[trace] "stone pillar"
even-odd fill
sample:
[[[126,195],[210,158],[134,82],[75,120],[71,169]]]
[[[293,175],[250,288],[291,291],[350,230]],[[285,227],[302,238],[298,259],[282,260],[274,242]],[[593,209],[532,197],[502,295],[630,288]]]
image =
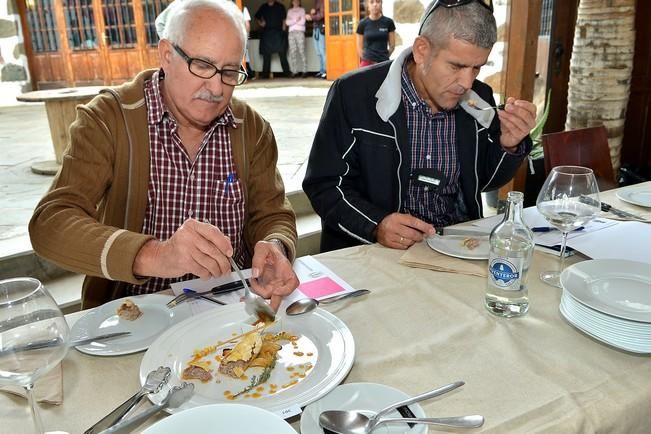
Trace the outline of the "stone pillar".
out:
[[[573,50],[571,58],[568,98],[568,109],[565,130],[589,127],[603,124],[607,128],[611,159],[615,172],[620,168],[620,158],[626,111],[629,96],[635,41],[635,0],[581,0],[578,8]]]
[[[10,105],[16,103],[15,96],[27,90],[31,90],[27,65],[27,60],[24,49],[24,40],[17,8],[16,9],[15,0],[0,0],[0,105]]]

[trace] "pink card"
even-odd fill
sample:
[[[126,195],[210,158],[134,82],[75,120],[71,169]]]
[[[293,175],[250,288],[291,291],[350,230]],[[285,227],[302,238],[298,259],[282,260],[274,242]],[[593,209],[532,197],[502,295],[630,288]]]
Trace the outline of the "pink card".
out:
[[[344,292],[345,289],[329,277],[323,277],[300,284],[298,288],[302,293],[311,298],[315,298],[315,299],[337,293]]]

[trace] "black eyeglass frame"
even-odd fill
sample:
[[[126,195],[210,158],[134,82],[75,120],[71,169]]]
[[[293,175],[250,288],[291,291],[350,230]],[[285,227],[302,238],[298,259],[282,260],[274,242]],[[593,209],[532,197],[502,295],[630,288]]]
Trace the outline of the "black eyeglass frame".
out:
[[[220,79],[223,84],[231,86],[238,86],[244,84],[248,77],[248,75],[241,66],[239,70],[224,68],[225,69],[220,69],[210,62],[200,59],[191,57],[186,53],[176,44],[171,44],[175,50],[186,62],[190,73],[200,78],[209,79],[213,77],[217,74],[220,74]],[[191,66],[194,61],[206,67],[213,69],[213,73],[208,76],[200,75],[193,71]],[[224,81],[224,72],[238,73],[238,78],[235,83],[231,83]]]
[[[493,2],[492,0],[436,0],[433,5],[425,14],[421,22],[418,34],[419,36],[422,32],[423,26],[427,20],[431,15],[437,7],[442,6],[448,8],[452,8],[460,6],[469,4],[476,1],[480,4],[486,8],[492,13],[494,13]]]

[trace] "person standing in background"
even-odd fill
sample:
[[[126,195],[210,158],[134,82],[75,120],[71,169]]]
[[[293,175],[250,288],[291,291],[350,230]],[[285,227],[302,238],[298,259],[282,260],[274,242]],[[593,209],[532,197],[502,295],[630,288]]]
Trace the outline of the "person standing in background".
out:
[[[251,28],[250,27],[251,18],[250,13],[247,7],[243,6],[242,12],[245,24],[246,31],[247,35],[247,43],[245,49],[245,63],[246,71],[248,75],[248,80],[255,80],[255,76],[251,64],[248,46],[248,40]]]
[[[285,22],[288,27],[289,56],[290,68],[293,72],[292,77],[299,77],[299,56],[302,63],[300,71],[301,77],[306,77],[307,73],[307,64],[305,54],[305,30],[306,14],[305,10],[301,5],[301,0],[292,0],[292,6],[287,13],[287,17]]]
[[[265,78],[270,78],[271,57],[274,53],[278,53],[283,71],[286,76],[290,76],[290,70],[286,55],[287,49],[287,36],[285,30],[286,9],[284,5],[274,0],[267,0],[258,10],[255,15],[256,22],[262,29],[259,52],[263,57],[263,72],[262,76]]]
[[[368,13],[367,17],[361,20],[357,29],[356,43],[358,56],[360,57],[360,67],[363,67],[388,60],[395,47],[395,25],[392,19],[382,15],[382,0],[366,0],[366,9]]]
[[[320,70],[315,76],[324,79],[327,77],[326,70],[325,35],[324,12],[324,5],[323,0],[315,0],[315,7],[305,17],[307,21],[311,21],[313,24],[313,37],[315,49],[319,57],[320,63]]]

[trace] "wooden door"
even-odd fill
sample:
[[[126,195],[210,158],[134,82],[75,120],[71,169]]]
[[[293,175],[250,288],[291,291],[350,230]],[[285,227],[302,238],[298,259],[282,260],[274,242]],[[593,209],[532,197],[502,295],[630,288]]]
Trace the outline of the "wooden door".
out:
[[[356,30],[360,17],[360,5],[359,0],[325,0],[326,48],[327,70],[327,79],[334,80],[345,73],[358,67],[359,61],[356,50]]]
[[[156,16],[169,4],[171,0],[28,0],[18,0],[18,6],[25,35],[25,43],[32,80],[36,88],[89,85],[118,84],[130,79],[143,69],[159,66],[157,49],[158,39],[154,23]]]

